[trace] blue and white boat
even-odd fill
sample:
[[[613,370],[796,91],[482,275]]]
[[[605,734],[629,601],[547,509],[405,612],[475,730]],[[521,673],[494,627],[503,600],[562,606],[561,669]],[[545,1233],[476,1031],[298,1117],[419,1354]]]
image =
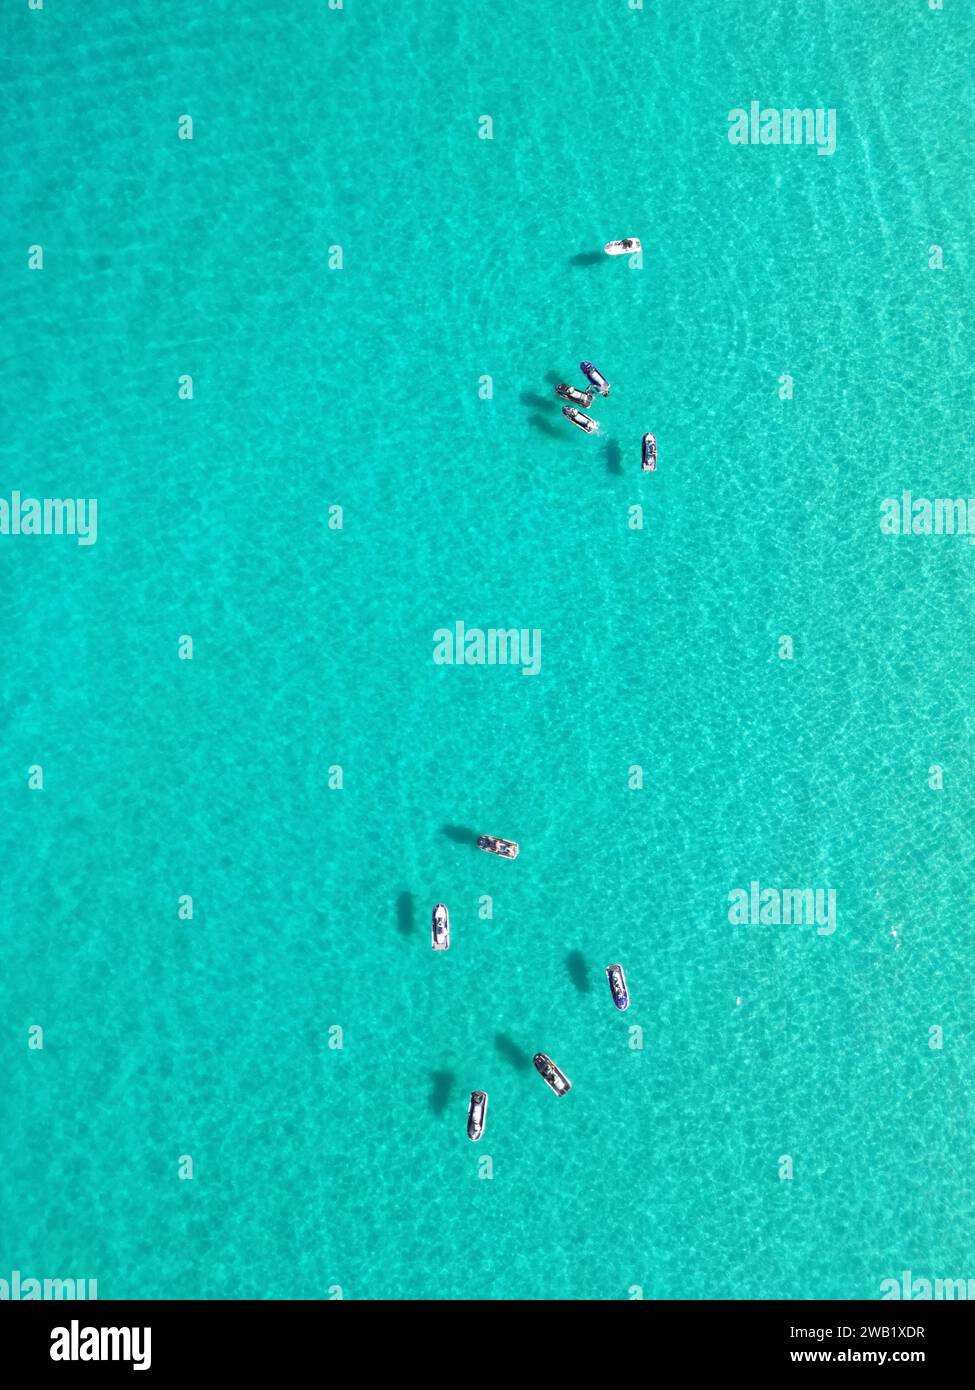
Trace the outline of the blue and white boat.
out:
[[[607,967],[606,972],[614,1004],[618,1010],[626,1010],[629,1006],[629,999],[623,966],[617,963]]]
[[[560,398],[587,409],[591,406],[593,398],[593,392],[591,388],[585,392],[565,383],[561,383],[555,386],[555,392]]]
[[[450,943],[450,934],[449,913],[445,904],[439,903],[433,907],[431,930],[432,934],[432,946],[434,950],[448,950]]]
[[[561,1096],[571,1091],[571,1083],[562,1071],[558,1068],[547,1054],[539,1053],[534,1056],[533,1061],[535,1068],[557,1096]]]
[[[580,369],[596,391],[605,397],[610,395],[610,385],[590,361],[582,361],[580,365]]]
[[[604,252],[609,255],[624,255],[637,253],[642,250],[640,238],[625,238],[609,241],[604,246]]]
[[[591,433],[598,431],[598,422],[592,417],[572,406],[562,406],[562,414],[584,432]]]
[[[482,1137],[485,1127],[488,1104],[488,1094],[482,1091],[473,1091],[470,1097],[467,1126],[467,1136],[472,1141],[478,1141]]]
[[[518,857],[520,850],[519,843],[497,837],[482,835],[477,837],[477,848],[512,860]]]

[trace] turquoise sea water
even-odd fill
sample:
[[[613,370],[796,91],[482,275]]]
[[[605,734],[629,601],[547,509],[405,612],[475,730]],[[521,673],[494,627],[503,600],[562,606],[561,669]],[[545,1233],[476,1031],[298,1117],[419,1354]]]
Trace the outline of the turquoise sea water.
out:
[[[0,1135],[0,1276],[97,1278],[99,1297],[495,1298],[877,1297],[887,1276],[975,1277],[973,1160],[973,566],[967,538],[881,535],[881,499],[972,495],[972,4],[918,0],[650,0],[636,13],[622,0],[368,0],[88,4],[3,7],[0,267],[5,323],[1,495],[98,497],[98,541],[0,535],[3,653],[0,719]],[[434,630],[456,623],[542,629],[542,672],[433,665]],[[750,104],[837,108],[837,150],[729,145],[728,111]],[[728,891],[751,883],[836,889],[838,928],[729,925]],[[613,383],[598,439],[571,430],[551,390],[590,357]],[[575,1088],[557,1101],[529,1066],[534,1051],[549,1051]],[[491,1094],[485,1140],[465,1139],[466,1097],[476,1087]],[[428,913],[438,899],[451,906],[451,952],[431,952]],[[591,254],[626,234],[644,239],[644,268]],[[515,864],[477,853],[470,830],[518,839]],[[614,1012],[602,969],[623,961],[634,1003]],[[639,438],[657,432],[659,471],[640,474]]]

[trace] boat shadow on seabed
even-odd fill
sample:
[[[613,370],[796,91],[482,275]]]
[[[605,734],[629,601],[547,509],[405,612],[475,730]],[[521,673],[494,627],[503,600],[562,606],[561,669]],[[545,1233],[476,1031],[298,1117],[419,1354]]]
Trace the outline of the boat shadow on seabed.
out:
[[[536,412],[527,416],[527,423],[544,434],[554,438],[562,439],[565,437],[563,431],[557,428],[550,419]]]
[[[612,475],[618,476],[623,474],[622,459],[622,451],[618,442],[612,440],[606,443],[604,450],[607,472]]]
[[[509,1036],[499,1033],[495,1039],[495,1047],[499,1054],[503,1057],[518,1071],[529,1071],[531,1064],[530,1056],[517,1045]]]
[[[431,1074],[432,1089],[429,1099],[429,1106],[434,1115],[442,1115],[446,1110],[456,1082],[456,1074],[448,1071],[436,1071]]]
[[[403,935],[412,935],[417,930],[415,910],[416,905],[414,895],[408,891],[403,891],[398,896],[396,902],[396,914],[398,931]]]
[[[572,983],[580,993],[589,993],[591,989],[590,972],[583,955],[579,950],[573,950],[565,957],[565,965]]]
[[[442,833],[454,843],[467,845],[473,848],[477,848],[478,833],[470,828],[453,824],[445,824],[442,828]]]
[[[550,413],[556,398],[530,391],[523,391],[520,395],[520,401],[530,412],[526,417],[526,422],[540,432],[553,438],[564,439],[564,431],[553,420]],[[554,386],[562,379],[554,373],[547,373],[545,379]]]

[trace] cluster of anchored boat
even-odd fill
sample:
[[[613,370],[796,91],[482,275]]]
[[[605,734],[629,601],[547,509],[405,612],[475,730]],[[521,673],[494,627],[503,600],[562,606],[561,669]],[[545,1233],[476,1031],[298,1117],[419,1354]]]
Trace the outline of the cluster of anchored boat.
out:
[[[594,390],[604,397],[608,397],[610,393],[610,385],[591,362],[583,361],[580,365],[580,370],[590,383],[589,388],[584,392],[568,384],[560,383],[554,388],[556,393],[561,399],[574,403],[562,406],[562,413],[574,424],[585,432],[591,433],[598,432],[599,424],[595,419],[576,407],[581,404],[587,411],[592,405]]]
[[[557,1096],[566,1095],[571,1088],[571,1082],[546,1053],[537,1053],[533,1058],[534,1067]],[[481,1138],[485,1128],[488,1104],[488,1093],[474,1090],[470,1097],[467,1126],[468,1138],[474,1142]],[[450,943],[449,911],[444,903],[434,905],[432,916],[432,946],[434,950],[448,950]],[[629,999],[623,966],[617,963],[605,968],[613,1001],[617,1009],[626,1010],[629,1006]],[[477,847],[488,852],[510,859],[516,859],[520,846],[515,842],[490,836],[478,836]]]
[[[574,403],[562,406],[562,413],[574,424],[588,434],[599,431],[599,423],[590,415],[585,413],[592,405],[594,389],[606,398],[610,395],[610,385],[590,361],[582,361],[579,368],[590,383],[589,388],[584,392],[566,383],[556,384],[555,391],[560,398]],[[642,436],[641,453],[642,471],[656,471],[657,449],[655,434],[647,432]],[[579,409],[579,404],[586,409]]]
[[[565,383],[559,383],[555,388],[556,395],[570,403],[562,406],[562,413],[569,421],[588,434],[599,432],[599,422],[586,412],[592,407],[594,391],[607,398],[611,392],[609,384],[592,362],[584,361],[579,364],[581,371],[590,384],[585,391]],[[642,471],[656,471],[657,449],[655,436],[648,432],[642,437],[641,454]],[[605,254],[618,255],[637,253],[641,251],[641,244],[637,237],[608,242],[604,247]]]

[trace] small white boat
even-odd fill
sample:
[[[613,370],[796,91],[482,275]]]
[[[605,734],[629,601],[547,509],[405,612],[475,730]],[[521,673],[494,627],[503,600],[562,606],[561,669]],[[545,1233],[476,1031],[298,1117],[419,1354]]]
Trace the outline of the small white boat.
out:
[[[592,417],[572,406],[563,406],[562,411],[563,415],[584,432],[591,433],[598,431],[598,422]]]
[[[593,393],[591,388],[585,393],[570,385],[560,383],[555,388],[556,394],[561,398],[587,409],[592,405]]]
[[[434,906],[432,916],[432,946],[434,950],[448,950],[450,943],[450,934],[449,913],[445,904],[439,903]]]
[[[485,1127],[488,1104],[488,1094],[482,1091],[473,1091],[470,1097],[467,1126],[467,1136],[472,1141],[478,1141],[482,1137]]]
[[[623,966],[617,963],[606,968],[606,973],[609,983],[614,1004],[618,1010],[626,1010],[629,1006],[629,999]]]
[[[561,1096],[571,1090],[571,1083],[562,1071],[558,1068],[547,1054],[539,1053],[534,1056],[533,1061],[535,1068],[557,1096]]]
[[[585,361],[580,364],[580,369],[593,386],[595,390],[605,397],[608,397],[610,393],[610,387],[607,381],[591,362]]]
[[[645,433],[642,440],[642,471],[656,471],[657,455],[657,447],[655,435],[651,433]]]
[[[642,248],[640,238],[625,238],[620,240],[613,240],[604,245],[604,252],[609,255],[626,255],[640,252]]]
[[[482,850],[511,859],[517,858],[521,847],[515,842],[495,837],[482,835],[477,838],[477,847]]]

